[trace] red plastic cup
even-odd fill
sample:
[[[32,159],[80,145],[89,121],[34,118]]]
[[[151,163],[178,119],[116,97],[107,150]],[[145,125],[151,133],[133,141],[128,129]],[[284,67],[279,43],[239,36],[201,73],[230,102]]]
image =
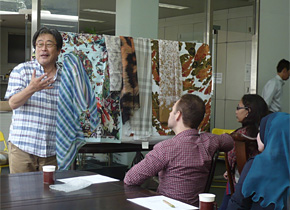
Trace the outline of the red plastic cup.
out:
[[[55,180],[55,172],[56,166],[52,165],[45,165],[47,166],[43,166],[43,183],[46,184],[50,184],[48,185],[54,184]]]

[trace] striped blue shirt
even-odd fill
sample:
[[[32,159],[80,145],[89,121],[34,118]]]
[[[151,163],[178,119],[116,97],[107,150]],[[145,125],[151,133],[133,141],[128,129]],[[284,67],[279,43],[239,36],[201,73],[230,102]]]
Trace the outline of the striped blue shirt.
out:
[[[54,79],[56,81],[51,85],[55,88],[49,89],[44,89],[33,94],[24,105],[14,110],[13,109],[12,122],[10,128],[9,138],[8,140],[20,149],[28,153],[41,157],[48,157],[56,155],[56,124],[57,104],[61,74],[61,68],[59,64],[57,64],[57,72]],[[44,74],[44,68],[35,60],[22,63],[15,67],[11,73],[9,79],[8,88],[4,99],[8,99],[15,94],[21,91],[29,85],[34,69],[36,70],[36,77],[39,77]]]

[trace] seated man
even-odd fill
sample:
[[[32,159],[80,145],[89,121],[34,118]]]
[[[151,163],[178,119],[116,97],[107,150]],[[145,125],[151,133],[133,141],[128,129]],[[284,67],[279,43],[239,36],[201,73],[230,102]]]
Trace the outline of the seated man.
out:
[[[161,142],[154,146],[153,150],[149,152],[143,160],[128,171],[124,180],[125,184],[130,185],[140,185],[148,178],[152,176],[159,175],[159,180],[158,193],[193,205],[198,206],[198,194],[203,192],[205,188],[211,165],[212,157],[217,149],[227,152],[233,148],[234,142],[230,135],[226,134],[221,135],[217,135],[206,133],[199,134],[197,128],[203,119],[205,112],[205,107],[204,103],[198,96],[190,94],[185,94],[174,105],[168,120],[168,127],[172,129],[177,136]]]

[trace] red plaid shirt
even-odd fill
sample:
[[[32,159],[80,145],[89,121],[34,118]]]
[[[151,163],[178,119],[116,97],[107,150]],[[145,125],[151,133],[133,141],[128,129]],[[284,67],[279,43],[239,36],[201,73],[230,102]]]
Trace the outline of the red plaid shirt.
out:
[[[152,176],[159,175],[159,181],[158,192],[163,195],[188,203],[192,205],[198,206],[198,194],[204,192],[205,187],[210,169],[213,154],[218,149],[226,152],[232,149],[234,143],[229,134],[217,135],[209,133],[203,133],[198,136],[198,131],[194,129],[190,129],[182,132],[172,138],[161,142],[154,146],[153,150],[149,152],[143,160],[128,171],[124,180],[125,184],[130,185],[140,185],[148,178]]]

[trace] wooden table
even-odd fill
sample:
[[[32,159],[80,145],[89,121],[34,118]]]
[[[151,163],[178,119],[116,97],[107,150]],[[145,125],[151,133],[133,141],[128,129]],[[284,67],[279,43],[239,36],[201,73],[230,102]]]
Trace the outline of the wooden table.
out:
[[[94,184],[84,189],[67,193],[59,191],[50,190],[48,186],[43,184],[43,177],[42,172],[32,172],[28,173],[1,175],[0,178],[1,190],[0,209],[27,210],[59,210],[87,210],[85,209],[113,210],[117,209],[120,210],[124,209],[129,210],[143,210],[147,209],[126,200],[128,198],[144,197],[156,195],[155,193],[137,186],[125,186],[122,181],[114,182],[110,182],[99,184]],[[56,179],[80,176],[96,174],[95,173],[84,171],[74,171],[71,170],[67,171],[56,171]]]

